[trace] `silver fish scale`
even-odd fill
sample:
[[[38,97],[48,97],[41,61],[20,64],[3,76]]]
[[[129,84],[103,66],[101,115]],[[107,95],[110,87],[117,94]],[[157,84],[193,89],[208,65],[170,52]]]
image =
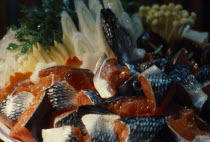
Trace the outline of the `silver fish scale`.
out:
[[[49,99],[52,105],[55,110],[59,110],[71,107],[75,105],[75,98],[76,90],[70,85],[69,85],[67,81],[62,81],[60,82],[55,84],[46,89],[45,88],[45,92]]]
[[[192,74],[191,74],[189,66],[185,64],[178,64],[173,66],[171,71],[168,75],[175,81],[179,83],[185,88],[189,95],[195,107],[201,109],[203,105],[207,99],[208,98],[207,95],[203,92],[201,84],[196,80],[194,75]]]
[[[33,94],[29,92],[28,92],[25,91],[21,92],[13,96],[10,96],[4,100],[1,104],[0,113],[1,113],[6,116],[11,120],[17,120],[25,109],[29,106],[29,104],[32,100],[34,98]]]
[[[91,90],[84,90],[84,92],[93,103],[95,105],[99,105],[103,103],[103,101],[98,93],[95,92]]]
[[[196,80],[200,83],[202,84],[206,82],[210,82],[210,77],[209,66],[207,66],[203,68],[196,76]]]
[[[117,140],[116,136],[112,133],[110,132],[105,131],[105,132],[101,130],[102,131],[97,130],[93,132],[95,133],[93,134],[91,134],[91,136],[92,142],[107,142],[105,141],[110,142],[116,142]]]
[[[69,135],[68,133],[68,140],[67,138],[66,142],[78,142],[78,141],[74,133],[72,131]]]
[[[186,80],[189,75],[191,75],[190,69],[188,65],[184,64],[177,64],[175,65],[174,65],[168,75],[174,80],[182,84],[186,84],[187,83]]]
[[[150,83],[150,84],[152,87],[155,97],[157,106],[160,106],[162,102],[166,96],[169,89],[172,83],[172,79],[169,77],[163,74],[154,74],[150,75],[146,75],[147,78]]]
[[[159,134],[165,130],[166,126],[166,121],[164,117],[160,116],[138,116],[134,117],[129,117],[121,118],[120,121],[129,126],[130,130],[129,136],[128,138],[128,142],[150,142],[154,141],[154,140]]]

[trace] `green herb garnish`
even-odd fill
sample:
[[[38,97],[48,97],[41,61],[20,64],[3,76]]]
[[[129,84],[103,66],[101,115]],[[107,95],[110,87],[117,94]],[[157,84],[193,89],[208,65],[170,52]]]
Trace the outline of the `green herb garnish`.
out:
[[[54,45],[54,41],[61,42],[62,42],[62,30],[60,20],[61,22],[61,17],[60,15],[63,10],[67,10],[67,13],[68,11],[70,15],[75,15],[71,9],[72,7],[68,6],[72,3],[69,3],[65,0],[62,2],[64,3],[60,3],[56,0],[42,0],[42,6],[40,7],[28,7],[30,8],[25,7],[21,7],[21,13],[25,14],[23,18],[19,19],[20,25],[20,30],[18,30],[15,36],[16,40],[22,43],[19,45],[12,43],[6,48],[9,50],[14,50],[18,48],[21,48],[21,53],[27,53],[32,46],[36,43],[40,43],[44,47],[48,49],[49,49],[51,48],[49,47]],[[14,27],[11,28],[14,29]]]

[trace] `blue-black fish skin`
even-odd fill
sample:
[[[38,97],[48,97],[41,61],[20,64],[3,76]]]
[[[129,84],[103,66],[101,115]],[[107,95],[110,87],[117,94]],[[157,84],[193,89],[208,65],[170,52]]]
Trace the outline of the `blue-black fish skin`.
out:
[[[25,109],[29,106],[29,104],[32,100],[34,98],[33,94],[29,92],[24,91],[22,92],[21,92],[13,96],[8,96],[4,101],[0,103],[0,113],[6,116],[11,120],[17,120]]]
[[[174,81],[182,85],[188,93],[188,96],[189,94],[191,100],[189,100],[193,103],[194,107],[198,109],[199,111],[203,106],[204,104],[207,99],[207,95],[203,92],[201,84],[199,83],[198,82],[195,77],[191,72],[190,67],[186,64],[180,63],[172,66],[170,70],[168,72],[168,77],[169,75],[172,79]]]
[[[76,90],[70,85],[65,81],[61,81],[61,82],[55,84],[51,86],[46,89],[45,88],[45,92],[49,99],[52,104],[53,108],[56,110],[60,110],[71,107],[75,105],[74,101],[75,93],[76,95]]]
[[[145,75],[145,76],[148,80],[149,81],[152,88],[155,96],[156,104],[158,106],[160,106],[165,98],[173,82],[171,78],[168,76],[164,74],[156,73],[158,74],[154,73],[156,74]]]
[[[96,105],[97,106],[87,105],[83,105],[85,106],[81,106],[75,111],[62,118],[56,122],[54,124],[55,127],[60,127],[68,125],[77,127],[80,128],[85,134],[84,129],[84,125],[81,120],[82,116],[86,115],[87,114],[114,114],[104,108]]]
[[[196,76],[197,81],[202,84],[208,82],[210,82],[210,73],[209,66],[205,66]]]
[[[120,121],[126,125],[129,126],[130,132],[128,138],[128,142],[150,142],[154,141],[157,136],[161,133],[163,133],[167,126],[165,118],[161,116],[135,116],[131,117],[127,117],[119,119],[119,121]]]
[[[84,90],[84,93],[88,96],[91,101],[91,103],[92,101],[94,105],[99,105],[103,103],[103,101],[99,94],[91,90]]]
[[[182,85],[188,84],[187,79],[188,76],[191,75],[191,71],[189,66],[185,64],[180,63],[182,64],[177,64],[172,66],[169,72],[167,73],[168,75],[169,76],[174,80],[179,83],[184,84]]]
[[[118,58],[120,60],[126,64],[126,66],[128,66],[132,73],[138,72],[140,64],[143,57],[141,57],[138,53],[137,48],[134,48],[131,37],[126,29],[122,26],[120,24],[117,18],[113,12],[109,9],[102,9],[100,15],[101,13],[101,22],[103,31],[106,39],[110,47]]]

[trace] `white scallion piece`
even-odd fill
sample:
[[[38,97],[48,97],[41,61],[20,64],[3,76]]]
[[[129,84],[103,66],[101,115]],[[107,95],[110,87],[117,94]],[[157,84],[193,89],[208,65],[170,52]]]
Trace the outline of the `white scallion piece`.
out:
[[[94,50],[85,36],[79,32],[75,33],[74,32],[73,39],[73,45],[75,49],[75,53],[77,57],[81,60],[82,60],[83,56],[83,54],[89,52],[89,53],[93,53],[95,52]]]
[[[93,47],[95,47],[95,40],[96,42],[95,33],[95,21],[92,15],[89,10],[86,6],[82,0],[74,0],[74,2],[77,14],[79,21],[80,30],[82,34],[86,37],[92,46]]]
[[[102,28],[101,22],[100,19],[100,15],[98,15],[96,19],[96,34],[97,40],[96,40],[98,48],[98,50],[107,54],[108,55],[110,55],[111,50],[104,36],[104,34]]]
[[[97,15],[100,15],[100,12],[103,7],[102,6],[100,2],[98,1],[100,0],[89,0],[89,4],[88,2],[89,8],[94,18],[96,19]]]
[[[116,15],[118,18],[121,16],[124,10],[123,9],[122,4],[120,0],[103,0],[104,7],[107,8],[111,9]]]
[[[78,31],[77,30],[77,29],[73,21],[69,15],[66,11],[63,11],[61,14],[61,20],[62,30],[65,37],[66,35],[67,39],[64,38],[64,40],[63,38],[64,42],[67,42],[68,39],[68,46],[66,46],[67,49],[69,54],[75,55],[74,54],[74,49],[72,43],[73,43],[72,38],[73,34]]]

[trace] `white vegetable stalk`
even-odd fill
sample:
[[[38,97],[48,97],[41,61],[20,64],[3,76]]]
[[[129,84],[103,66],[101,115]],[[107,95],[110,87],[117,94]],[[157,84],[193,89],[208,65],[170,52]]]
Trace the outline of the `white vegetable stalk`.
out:
[[[89,0],[89,9],[91,12],[94,18],[96,19],[97,16],[100,15],[100,12],[103,7],[102,7],[101,3],[97,0]]]
[[[83,56],[83,54],[89,52],[89,53],[93,53],[95,52],[93,48],[92,47],[89,42],[84,35],[79,32],[75,33],[74,33],[73,37],[72,41],[73,39],[73,45],[75,49],[75,53],[77,57],[81,60],[82,60]]]
[[[121,16],[124,10],[123,9],[122,4],[120,0],[103,0],[104,6],[106,8],[108,8],[112,10],[118,18]]]
[[[72,37],[73,33],[77,32],[77,30],[75,24],[74,25],[73,21],[66,11],[63,11],[61,14],[61,20],[62,30],[65,35],[68,35],[66,36],[70,39],[72,39]]]
[[[100,51],[106,53],[106,55],[108,55],[109,57],[111,50],[104,36],[104,35],[101,24],[100,15],[98,15],[96,19],[96,34],[97,40],[96,40],[98,48]]]
[[[134,31],[135,31],[134,34],[135,41],[136,41],[140,34],[141,35],[144,31],[143,24],[141,19],[138,14],[139,13],[136,13],[132,15],[131,19]]]
[[[83,33],[83,35],[87,38],[89,42],[92,46],[92,47],[96,48],[95,41],[96,41],[95,34],[95,21],[92,15],[82,0],[74,0],[74,2],[77,14],[79,20],[79,24],[81,33]]]
[[[73,34],[78,31],[77,30],[77,29],[73,21],[69,15],[66,11],[63,11],[61,14],[61,20],[62,30],[65,37],[66,35],[67,39],[66,40],[64,36],[64,42],[63,40],[64,44],[65,42],[69,42],[68,43],[66,46],[67,49],[69,54],[72,55],[74,55],[74,51],[75,53],[72,43],[73,43],[72,38]]]

